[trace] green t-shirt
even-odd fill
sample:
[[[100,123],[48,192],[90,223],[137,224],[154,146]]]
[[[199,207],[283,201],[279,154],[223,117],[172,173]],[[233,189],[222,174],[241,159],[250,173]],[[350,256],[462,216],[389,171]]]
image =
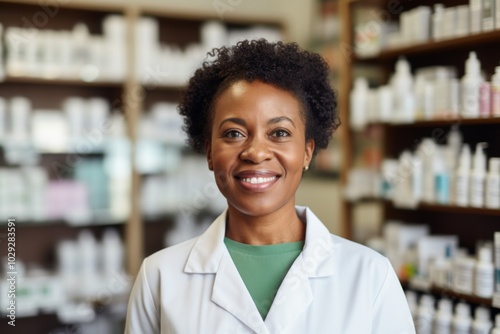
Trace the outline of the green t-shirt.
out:
[[[240,243],[225,237],[224,241],[240,275],[257,307],[263,319],[265,319],[280,285],[295,260],[302,250],[304,241],[277,244],[269,245],[257,246]]]

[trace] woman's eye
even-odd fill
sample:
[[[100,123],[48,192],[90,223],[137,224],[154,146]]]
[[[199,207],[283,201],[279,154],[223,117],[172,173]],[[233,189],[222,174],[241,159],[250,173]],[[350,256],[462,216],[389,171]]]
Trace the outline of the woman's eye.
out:
[[[240,131],[234,130],[228,130],[230,131],[226,131],[223,136],[227,138],[238,138],[243,136]]]
[[[290,136],[290,133],[284,130],[276,130],[273,134],[274,137],[278,137],[283,138],[281,137],[286,137]]]

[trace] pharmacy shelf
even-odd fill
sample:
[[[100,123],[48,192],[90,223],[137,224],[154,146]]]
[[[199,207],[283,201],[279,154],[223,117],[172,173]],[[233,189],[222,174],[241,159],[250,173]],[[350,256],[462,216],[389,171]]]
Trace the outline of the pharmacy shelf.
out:
[[[441,119],[419,120],[414,122],[408,123],[396,123],[374,122],[367,124],[367,127],[374,126],[383,126],[389,128],[399,128],[422,127],[446,127],[455,125],[462,126],[489,125],[487,124],[500,124],[500,117],[495,117],[475,118],[471,119],[463,118],[457,117],[459,118],[445,118]],[[358,132],[358,130],[349,129],[351,130],[349,131]]]
[[[450,205],[430,204],[425,203],[421,203],[415,208],[408,208],[395,206],[392,201],[385,200],[384,203],[394,209],[399,210],[420,211],[437,212],[441,212],[459,214],[475,215],[488,216],[500,216],[500,209],[477,208],[471,207],[462,207]]]
[[[402,55],[409,56],[426,55],[435,54],[444,52],[448,52],[452,50],[476,47],[483,47],[489,45],[498,47],[500,40],[500,30],[495,30],[493,31],[470,35],[462,37],[437,41],[431,41],[421,44],[401,47],[384,50],[376,55],[368,57],[362,57],[354,55],[353,57],[355,62],[368,62],[390,60],[394,60]]]
[[[443,288],[432,286],[427,289],[414,286],[406,280],[400,280],[401,284],[403,288],[408,290],[425,293],[429,293],[437,297],[441,298],[445,298],[449,299],[453,301],[464,301],[471,304],[489,306],[487,307],[492,307],[493,303],[491,298],[484,298],[473,295],[459,293],[449,288]]]
[[[123,88],[124,83],[120,81],[96,81],[88,82],[81,80],[52,79],[39,78],[35,77],[28,77],[20,76],[16,77],[12,76],[8,76],[4,81],[0,81],[0,85],[13,84],[47,85],[52,85],[77,86],[90,87],[107,88],[105,87],[114,88]]]
[[[461,126],[468,125],[475,125],[496,124],[500,124],[500,117],[489,117],[487,118],[477,118],[473,119],[459,118],[439,119],[431,120],[422,120],[411,123],[405,123],[393,124],[387,123],[383,124],[384,126],[395,127],[429,127],[448,126],[457,125]]]

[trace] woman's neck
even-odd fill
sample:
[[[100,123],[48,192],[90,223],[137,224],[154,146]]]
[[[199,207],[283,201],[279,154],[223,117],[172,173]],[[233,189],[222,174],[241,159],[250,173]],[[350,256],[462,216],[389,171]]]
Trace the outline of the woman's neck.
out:
[[[292,210],[285,208],[264,216],[260,216],[256,217],[247,215],[230,206],[228,210],[226,229],[226,237],[238,242],[253,245],[265,245],[301,241],[305,239],[305,225],[298,217],[294,207],[292,207]]]

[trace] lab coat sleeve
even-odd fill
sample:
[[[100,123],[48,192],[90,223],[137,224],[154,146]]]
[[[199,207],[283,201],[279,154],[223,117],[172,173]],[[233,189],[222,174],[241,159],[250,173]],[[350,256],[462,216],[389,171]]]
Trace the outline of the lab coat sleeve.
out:
[[[374,310],[372,322],[373,328],[372,334],[415,334],[415,329],[407,301],[400,283],[397,276],[388,260],[386,258],[387,268],[387,273],[385,279],[375,300],[373,308]]]
[[[146,263],[147,259],[145,259],[142,264],[132,289],[129,301],[125,329],[125,334],[155,334],[160,333],[160,322],[158,306],[155,302],[153,296],[147,276]]]

